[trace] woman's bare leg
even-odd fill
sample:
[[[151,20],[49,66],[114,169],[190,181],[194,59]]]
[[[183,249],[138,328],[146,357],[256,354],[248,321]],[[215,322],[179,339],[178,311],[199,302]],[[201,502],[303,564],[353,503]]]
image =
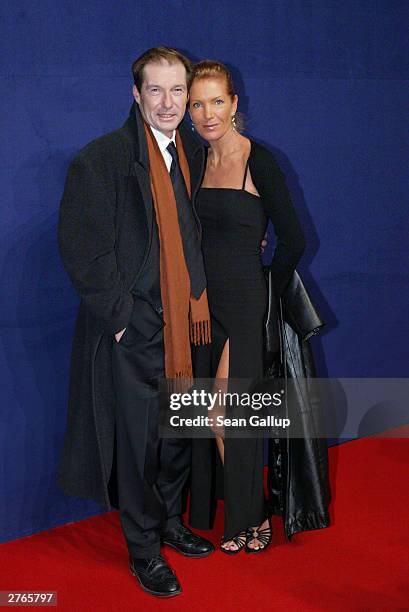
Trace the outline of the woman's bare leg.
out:
[[[224,345],[223,349],[218,366],[216,374],[216,380],[220,381],[219,390],[223,392],[227,392],[227,384],[229,373],[229,340],[227,339]],[[217,448],[223,465],[224,465],[224,440],[222,435],[215,433],[216,441]],[[224,413],[225,406],[218,406],[219,410],[213,413],[213,415]],[[224,387],[221,390],[220,387]]]

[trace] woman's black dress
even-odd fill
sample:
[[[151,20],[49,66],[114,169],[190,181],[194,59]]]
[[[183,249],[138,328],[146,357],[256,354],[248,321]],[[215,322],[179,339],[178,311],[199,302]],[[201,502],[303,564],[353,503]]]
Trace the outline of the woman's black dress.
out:
[[[242,189],[222,188],[200,188],[195,205],[202,227],[202,247],[205,265],[209,306],[212,320],[212,343],[209,349],[197,353],[195,367],[197,377],[215,376],[217,368],[225,342],[229,338],[229,379],[257,379],[263,376],[263,321],[267,303],[266,284],[262,267],[260,245],[266,230],[267,220],[261,198],[244,189],[248,167],[247,161]],[[224,535],[228,538],[249,527],[259,525],[266,517],[263,483],[263,438],[230,438],[225,438],[224,479],[225,521]]]

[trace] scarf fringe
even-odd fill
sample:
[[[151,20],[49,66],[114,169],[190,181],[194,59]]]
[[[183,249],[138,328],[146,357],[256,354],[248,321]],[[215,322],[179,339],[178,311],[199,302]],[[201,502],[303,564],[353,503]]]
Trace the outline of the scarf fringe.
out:
[[[192,371],[188,372],[182,372],[178,371],[180,372],[174,373],[171,378],[167,378],[167,385],[168,393],[178,393],[180,394],[188,392],[191,388],[194,382],[193,375]]]
[[[209,320],[202,320],[204,321],[190,322],[190,338],[191,342],[195,345],[203,345],[207,344],[211,342],[211,328]]]
[[[182,372],[181,371],[174,373],[175,374],[171,377],[176,379],[183,378],[191,378],[192,376],[192,370],[188,371]]]

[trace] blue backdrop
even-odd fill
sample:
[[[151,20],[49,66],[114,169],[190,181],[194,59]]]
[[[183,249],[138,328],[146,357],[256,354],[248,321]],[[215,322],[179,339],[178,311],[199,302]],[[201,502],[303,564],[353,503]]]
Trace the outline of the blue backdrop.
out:
[[[408,146],[407,128],[409,3],[405,0],[263,0],[224,2],[212,0],[144,0],[115,3],[110,0],[21,0],[12,2],[3,0],[1,11],[1,127],[0,182],[2,209],[1,238],[1,320],[0,540],[7,540],[99,511],[93,503],[64,497],[54,482],[65,422],[70,347],[77,299],[59,260],[56,241],[57,214],[67,166],[74,153],[92,138],[118,127],[126,118],[131,101],[130,63],[148,47],[161,44],[178,47],[193,59],[218,58],[230,64],[236,77],[240,109],[246,114],[248,133],[274,149],[287,178],[307,236],[308,248],[300,269],[327,323],[325,334],[313,341],[321,376],[387,377],[408,376]]]

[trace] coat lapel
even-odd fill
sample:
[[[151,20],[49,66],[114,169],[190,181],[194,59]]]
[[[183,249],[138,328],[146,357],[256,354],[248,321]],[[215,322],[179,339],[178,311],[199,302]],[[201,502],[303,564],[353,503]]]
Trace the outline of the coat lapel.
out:
[[[134,168],[135,176],[138,182],[142,195],[146,211],[149,230],[151,230],[153,215],[152,197],[151,190],[150,179],[148,171],[138,160],[134,164]]]
[[[133,161],[130,170],[130,176],[136,178],[141,192],[147,216],[149,231],[151,231],[153,216],[153,210],[149,171],[149,161],[147,145],[143,127],[142,118],[135,102],[131,108],[130,115],[124,126],[126,130],[133,149]]]

